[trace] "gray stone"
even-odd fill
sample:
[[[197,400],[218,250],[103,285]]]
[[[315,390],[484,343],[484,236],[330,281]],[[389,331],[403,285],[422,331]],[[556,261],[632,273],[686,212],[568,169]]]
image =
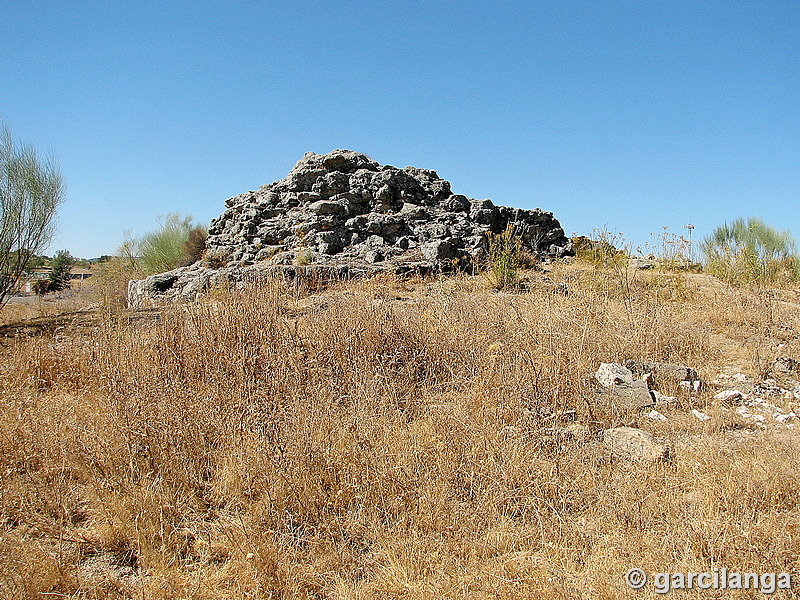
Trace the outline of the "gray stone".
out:
[[[677,397],[667,396],[661,393],[656,390],[651,390],[651,394],[655,402],[655,406],[658,408],[677,408],[679,404]]]
[[[650,270],[654,268],[655,264],[651,261],[638,258],[630,258],[628,265],[631,268],[642,270]]]
[[[669,459],[669,451],[667,447],[658,443],[652,434],[637,428],[625,427],[604,430],[603,438],[604,444],[615,458],[647,463],[658,461],[664,461]]]
[[[438,240],[423,245],[420,247],[423,257],[431,263],[437,263],[445,260],[454,258],[456,254],[453,246],[448,240]]]
[[[341,214],[345,212],[345,208],[340,202],[320,200],[312,203],[308,208],[317,215],[324,215]]]
[[[649,373],[653,374],[657,384],[665,383],[669,382],[674,383],[685,381],[693,382],[699,380],[698,373],[692,368],[686,366],[667,363],[629,360],[625,362],[625,366],[635,374],[640,376]]]
[[[286,266],[304,247],[316,250],[313,260],[334,270],[343,265],[349,265],[350,272],[375,272],[374,262],[380,257],[381,268],[397,273],[420,274],[455,268],[472,268],[486,257],[488,234],[502,232],[512,225],[525,250],[541,258],[557,258],[573,255],[572,244],[553,215],[540,209],[526,210],[495,206],[490,200],[474,200],[452,193],[450,184],[432,170],[409,167],[402,169],[379,164],[365,155],[347,150],[336,150],[324,155],[307,153],[284,179],[228,199],[223,213],[210,223],[205,255],[214,259],[196,266],[222,270],[221,280],[229,276],[225,270],[266,263],[262,266]],[[205,283],[193,284],[186,295],[181,291],[198,272],[190,269],[176,277],[175,273],[147,278],[129,286],[129,303],[170,302],[177,298],[194,297],[209,285]],[[331,233],[329,237],[314,236],[320,232]]]
[[[596,380],[603,386],[612,386],[616,384],[626,383],[629,384],[633,382],[634,376],[632,372],[627,368],[617,363],[601,363],[599,368],[594,375]]]
[[[624,416],[655,408],[656,403],[650,391],[645,383],[640,381],[635,381],[630,384],[618,384],[600,389],[595,392],[595,404],[608,408],[614,415]]]

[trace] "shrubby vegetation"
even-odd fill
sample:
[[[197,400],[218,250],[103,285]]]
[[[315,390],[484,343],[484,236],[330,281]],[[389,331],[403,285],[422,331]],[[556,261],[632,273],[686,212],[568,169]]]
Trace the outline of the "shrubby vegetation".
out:
[[[52,238],[57,207],[63,200],[63,179],[52,159],[41,159],[33,147],[17,144],[8,127],[0,122],[0,308],[4,305],[8,294],[15,288],[20,277],[29,267],[31,260],[47,246]]]
[[[50,291],[60,291],[70,287],[70,278],[71,270],[77,260],[66,250],[61,250],[56,252],[51,262],[51,270],[48,282]]]
[[[789,230],[779,231],[757,218],[740,219],[722,225],[703,241],[701,247],[706,256],[706,269],[709,273],[733,284],[777,282],[797,279],[800,275],[800,262],[796,253],[796,243]]]
[[[190,265],[200,258],[205,246],[207,231],[202,227],[194,223],[191,216],[182,217],[176,213],[171,213],[166,215],[160,224],[160,228],[143,236],[135,245],[135,249],[139,263],[145,275],[154,273],[165,272],[178,267]]]
[[[103,273],[98,282],[98,290],[105,305],[124,305],[127,294],[128,280],[141,278],[154,273],[165,272],[182,266],[191,265],[203,256],[207,234],[207,230],[194,222],[191,216],[182,216],[176,213],[168,213],[160,222],[160,227],[137,240],[127,232],[123,241],[117,249],[115,256],[104,265]]]
[[[489,232],[488,237],[488,255],[486,267],[484,274],[490,288],[497,290],[520,288],[523,284],[521,276],[521,270],[535,268],[542,260],[524,248],[522,238],[516,234],[513,225],[509,225],[502,233],[496,234]]]

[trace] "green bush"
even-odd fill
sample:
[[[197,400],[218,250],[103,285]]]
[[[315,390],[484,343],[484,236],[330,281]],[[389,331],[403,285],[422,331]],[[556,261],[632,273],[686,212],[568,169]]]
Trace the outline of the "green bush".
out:
[[[170,213],[165,218],[159,229],[143,236],[136,245],[138,260],[145,274],[149,274],[169,271],[178,267],[192,264],[200,258],[205,247],[205,241],[207,234],[205,229],[193,223],[191,216],[182,217],[175,213]]]
[[[789,230],[779,231],[757,218],[739,218],[730,224],[726,223],[718,228],[702,242],[701,246],[706,258],[706,271],[732,284],[767,283],[797,280],[800,276],[800,261],[796,253],[796,243]]]
[[[491,287],[498,290],[502,289],[515,288],[519,286],[519,279],[518,270],[523,266],[523,256],[522,241],[514,232],[513,226],[509,225],[503,233],[498,234],[488,233],[488,268],[485,275]]]
[[[76,259],[66,250],[61,250],[56,252],[51,262],[51,271],[49,277],[49,291],[61,291],[70,287],[70,278],[71,270],[75,263]]]

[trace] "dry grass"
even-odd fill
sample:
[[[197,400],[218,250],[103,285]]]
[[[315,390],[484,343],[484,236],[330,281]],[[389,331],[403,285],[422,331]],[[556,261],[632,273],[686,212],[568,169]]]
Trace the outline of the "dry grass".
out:
[[[557,267],[550,276],[571,286],[568,297],[543,291],[513,294],[486,291],[480,277],[411,283],[382,279],[340,285],[310,296],[273,288],[217,296],[196,305],[165,310],[156,322],[129,319],[125,312],[108,312],[96,328],[6,341],[2,350],[0,432],[0,595],[4,598],[261,598],[640,598],[623,584],[623,574],[634,565],[653,571],[703,572],[719,565],[742,571],[796,571],[800,549],[800,454],[794,433],[737,431],[718,417],[704,425],[677,410],[664,425],[631,420],[671,444],[674,461],[650,466],[614,462],[599,442],[555,442],[547,433],[558,411],[575,408],[596,430],[618,423],[613,416],[585,412],[597,363],[633,358],[691,364],[707,378],[731,369],[754,373],[779,352],[800,355],[793,331],[800,329],[797,306],[756,292],[715,287],[706,278]],[[708,403],[711,391],[694,401]]]

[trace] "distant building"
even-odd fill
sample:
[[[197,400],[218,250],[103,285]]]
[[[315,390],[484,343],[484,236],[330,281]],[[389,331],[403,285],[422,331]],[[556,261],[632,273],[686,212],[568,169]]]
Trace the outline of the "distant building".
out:
[[[93,275],[93,273],[90,269],[86,269],[78,267],[72,267],[70,274],[70,280],[83,280]]]

